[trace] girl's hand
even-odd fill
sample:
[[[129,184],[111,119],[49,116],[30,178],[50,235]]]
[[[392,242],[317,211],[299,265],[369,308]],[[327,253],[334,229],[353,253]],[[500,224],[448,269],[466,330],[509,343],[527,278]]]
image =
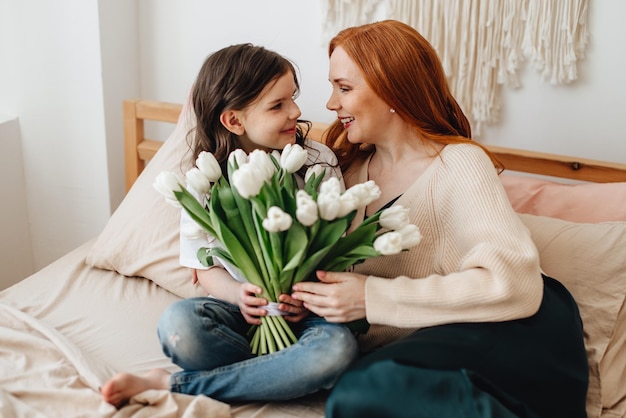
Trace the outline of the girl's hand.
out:
[[[303,307],[303,302],[295,299],[291,295],[285,294],[281,294],[279,297],[279,309],[289,313],[289,315],[284,316],[284,319],[289,322],[299,322],[309,314],[309,311]]]
[[[262,289],[250,283],[241,283],[239,291],[239,298],[238,305],[246,322],[252,325],[260,325],[261,323],[260,317],[266,315],[267,311],[259,306],[268,305],[268,301],[264,298],[256,296],[262,294]]]
[[[305,308],[331,322],[342,323],[348,322],[366,317],[365,298],[365,281],[367,276],[360,274],[345,272],[333,272],[317,271],[318,282],[300,282],[293,286],[292,298],[302,301]]]

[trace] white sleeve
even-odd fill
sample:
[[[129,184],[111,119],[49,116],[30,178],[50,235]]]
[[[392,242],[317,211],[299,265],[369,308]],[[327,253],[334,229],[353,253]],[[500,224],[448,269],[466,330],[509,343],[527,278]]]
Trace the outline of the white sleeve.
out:
[[[186,267],[201,270],[205,270],[215,267],[221,267],[226,269],[234,279],[240,282],[246,282],[247,280],[237,268],[224,261],[218,257],[213,257],[214,265],[210,267],[203,266],[197,258],[197,254],[200,249],[206,247],[210,248],[220,246],[219,242],[216,238],[205,232],[203,232],[199,238],[191,238],[187,231],[194,231],[194,235],[198,235],[199,227],[196,223],[184,209],[181,209],[180,224],[180,249],[179,260],[180,264]],[[200,203],[204,199],[195,193],[193,189],[188,189]]]
[[[198,231],[199,228],[195,222],[190,216],[185,209],[181,209],[180,224],[180,244],[179,263],[184,266],[195,269],[208,269],[200,263],[197,257],[197,253],[201,248],[210,246],[210,241],[216,239],[205,233],[199,233],[189,234],[188,231]],[[197,195],[194,190],[189,190],[200,203],[202,198]],[[193,238],[189,236],[193,234]]]

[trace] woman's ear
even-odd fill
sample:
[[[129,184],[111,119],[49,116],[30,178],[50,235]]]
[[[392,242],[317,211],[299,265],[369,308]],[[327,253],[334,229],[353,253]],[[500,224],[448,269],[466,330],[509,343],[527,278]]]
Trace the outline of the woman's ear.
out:
[[[236,135],[240,136],[244,134],[245,130],[243,125],[240,119],[237,111],[233,110],[228,110],[221,113],[220,117],[220,121],[225,128]]]

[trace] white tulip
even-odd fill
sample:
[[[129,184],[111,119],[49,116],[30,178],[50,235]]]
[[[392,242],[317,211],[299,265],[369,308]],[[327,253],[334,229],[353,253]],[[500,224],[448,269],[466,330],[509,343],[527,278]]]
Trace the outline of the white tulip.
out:
[[[269,232],[275,232],[286,231],[291,227],[293,220],[290,215],[285,212],[277,206],[273,206],[268,209],[267,216],[262,222],[263,228]]]
[[[342,193],[339,197],[340,208],[337,214],[337,217],[343,217],[347,215],[354,210],[358,209],[360,203],[355,195],[346,193]]]
[[[383,255],[391,255],[400,253],[402,250],[402,235],[397,232],[388,232],[383,234],[376,238],[373,244],[374,249]]]
[[[421,241],[422,237],[418,227],[413,224],[407,224],[402,228],[395,231],[401,235],[402,239],[402,245],[401,243],[403,249],[408,249],[416,245]]]
[[[228,160],[229,165],[234,166],[235,162],[236,163],[236,167],[240,167],[244,164],[248,162],[248,155],[241,149],[236,149],[230,153]]]
[[[320,191],[319,189],[320,194],[328,194],[341,195],[341,183],[337,177],[330,177],[322,182],[320,185]]]
[[[354,194],[357,198],[360,203],[359,206],[364,207],[376,200],[380,197],[381,193],[380,189],[372,179],[364,183],[357,184],[349,188],[345,193]]]
[[[308,182],[309,178],[313,175],[315,175],[317,179],[321,175],[326,172],[325,171],[325,167],[320,164],[315,164],[315,165],[308,167],[308,168],[305,174],[305,179],[304,177],[305,182]]]
[[[182,207],[174,195],[174,191],[182,191],[182,182],[177,175],[172,172],[164,171],[158,174],[152,186],[155,188],[156,192],[157,191],[165,197],[167,203],[175,207],[180,208]]]
[[[298,190],[296,194],[296,203],[297,207],[296,212],[296,218],[302,225],[306,226],[310,226],[314,224],[318,219],[318,209],[317,204],[313,198],[307,193],[303,190]]]
[[[339,213],[340,209],[340,197],[339,193],[335,193],[329,192],[324,193],[320,192],[317,199],[317,203],[320,217],[325,220],[330,221],[336,219]]]
[[[409,219],[408,215],[409,209],[399,205],[396,205],[382,211],[379,220],[380,225],[385,228],[393,230],[398,230],[409,224]]]
[[[268,153],[260,149],[256,149],[249,154],[248,159],[248,164],[254,167],[256,172],[256,175],[262,178],[263,181],[271,179],[271,178],[277,170],[273,162]]]
[[[211,188],[211,182],[203,172],[198,167],[194,167],[187,171],[186,176],[187,186],[194,189],[198,194],[204,195],[209,193]]]
[[[196,160],[196,165],[202,173],[211,183],[217,182],[222,175],[222,171],[220,166],[218,162],[213,154],[205,151],[202,151],[198,156]]]
[[[281,156],[281,152],[278,150],[272,150],[270,155],[278,162],[280,161]]]
[[[233,172],[231,181],[232,185],[243,198],[247,199],[258,195],[265,181],[265,179],[257,173],[257,168],[249,163],[245,163]]]
[[[297,172],[306,162],[308,157],[308,153],[303,147],[298,144],[287,144],[283,150],[280,157],[280,166],[288,172],[291,173]]]

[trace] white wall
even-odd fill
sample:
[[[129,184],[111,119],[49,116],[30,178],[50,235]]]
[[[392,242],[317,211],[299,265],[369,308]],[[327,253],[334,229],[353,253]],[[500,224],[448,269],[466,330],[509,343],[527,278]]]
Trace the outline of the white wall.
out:
[[[206,56],[218,49],[231,44],[249,42],[273,49],[294,61],[301,71],[302,91],[298,103],[303,110],[304,116],[312,120],[329,121],[335,117],[324,107],[330,88],[327,78],[327,64],[326,45],[322,44],[321,32],[322,26],[320,1],[263,0],[232,0],[228,2],[208,2],[196,0],[140,0],[142,12],[141,19],[141,90],[143,95],[151,99],[181,102],[185,98],[189,88]]]
[[[123,174],[121,100],[131,96],[182,103],[204,58],[213,51],[233,43],[250,42],[271,48],[295,61],[301,70],[302,93],[298,102],[308,120],[331,121],[335,116],[324,108],[330,89],[327,77],[326,45],[322,41],[321,2],[312,0],[230,0],[226,2],[193,0],[0,0],[0,113],[17,116],[20,130],[28,213],[36,270],[98,234],[123,196]],[[516,91],[505,90],[502,101],[501,124],[485,129],[482,142],[622,162],[626,162],[626,87],[622,72],[626,65],[626,26],[620,20],[626,13],[626,3],[622,0],[589,1],[589,26],[591,37],[586,58],[578,64],[579,80],[571,85],[555,87],[543,82],[534,70],[526,68],[521,79],[524,88]]]
[[[538,72],[528,66],[523,73],[523,88],[514,91],[508,90],[504,93],[501,123],[488,129],[485,140],[489,143],[585,157],[622,163],[626,163],[626,85],[624,74],[626,63],[626,48],[623,41],[626,37],[626,26],[622,18],[626,15],[626,3],[622,0],[589,0],[589,22],[590,38],[585,57],[578,65],[578,80],[568,85],[554,86],[542,81]]]
[[[3,92],[0,96],[0,112],[17,116],[20,130],[29,225],[35,269],[39,269],[98,234],[110,216],[112,206],[117,206],[123,195],[123,177],[121,115],[121,98],[138,94],[138,76],[136,3],[119,0],[1,0],[2,23],[9,23],[2,28],[3,41],[0,45],[0,86]],[[115,41],[116,28],[126,32],[124,41]],[[135,45],[131,62],[124,60],[126,51]],[[131,78],[117,76],[131,71]],[[106,27],[101,30],[101,20]],[[110,182],[109,169],[113,174]]]
[[[123,133],[122,100],[140,96],[139,50],[138,2],[125,0],[98,0],[99,11],[101,76],[106,134],[106,154],[108,173],[107,179],[110,198],[106,209],[109,214],[116,208],[122,200],[126,192],[123,164]],[[98,223],[94,224],[98,232],[105,224]]]

